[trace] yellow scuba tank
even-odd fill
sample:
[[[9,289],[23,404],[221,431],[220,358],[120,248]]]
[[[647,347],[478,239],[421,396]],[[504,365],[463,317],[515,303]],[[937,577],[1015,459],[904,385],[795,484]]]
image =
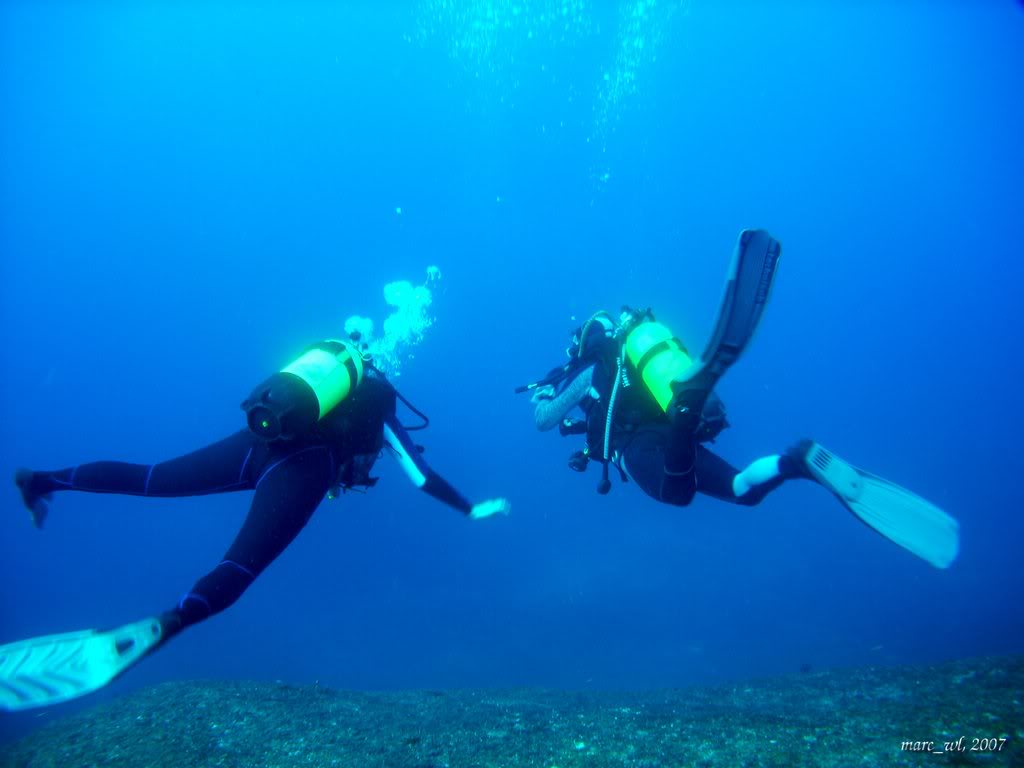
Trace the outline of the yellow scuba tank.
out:
[[[359,386],[363,376],[363,358],[355,345],[347,341],[325,340],[313,345],[298,358],[260,384],[242,404],[250,430],[269,441],[280,438],[290,439],[306,433]]]
[[[665,325],[653,320],[645,320],[636,324],[627,334],[625,341],[625,355],[642,379],[644,383],[663,411],[667,411],[674,395],[671,386],[673,380],[693,364],[693,360],[683,345]]]

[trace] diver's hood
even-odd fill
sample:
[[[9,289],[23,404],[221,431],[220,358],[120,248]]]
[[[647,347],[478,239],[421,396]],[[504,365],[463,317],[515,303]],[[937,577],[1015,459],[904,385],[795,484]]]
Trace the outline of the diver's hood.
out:
[[[602,355],[605,351],[609,342],[615,338],[618,326],[609,313],[604,311],[599,311],[593,315],[580,327],[575,330],[570,345],[566,350],[567,355],[574,360],[583,360]]]

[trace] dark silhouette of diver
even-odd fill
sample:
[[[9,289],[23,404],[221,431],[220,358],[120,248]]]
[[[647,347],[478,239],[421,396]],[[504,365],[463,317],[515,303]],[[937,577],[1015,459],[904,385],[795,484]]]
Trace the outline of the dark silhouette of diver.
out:
[[[558,427],[562,435],[585,435],[585,447],[570,456],[569,467],[582,473],[593,459],[603,465],[599,493],[610,491],[609,468],[615,466],[624,481],[631,478],[648,496],[667,504],[686,507],[698,493],[741,505],[755,506],[786,480],[800,477],[814,480],[832,491],[847,508],[876,530],[938,567],[947,567],[956,556],[958,545],[957,522],[933,505],[898,486],[846,463],[813,441],[802,440],[783,454],[764,456],[740,471],[706,447],[728,424],[723,403],[712,391],[721,377],[741,355],[755,331],[766,306],[781,253],[780,245],[764,230],[748,230],[741,233],[729,273],[716,329],[701,357],[695,360],[668,328],[657,321],[651,311],[625,308],[617,321],[608,312],[598,312],[575,332],[566,363],[535,383],[516,389],[533,392],[536,428],[545,431]],[[569,417],[574,408],[582,409],[583,419]]]
[[[220,563],[193,586],[175,606],[158,616],[108,632],[68,633],[0,647],[0,708],[19,709],[62,701],[94,690],[179,632],[228,608],[297,536],[326,495],[376,484],[369,472],[383,448],[395,456],[412,481],[425,492],[475,520],[510,511],[506,499],[494,499],[473,505],[424,462],[420,451],[396,417],[397,391],[352,342],[327,341],[314,345],[295,362],[260,385],[244,404],[250,427],[187,455],[150,465],[103,461],[50,471],[18,470],[15,480],[36,527],[43,525],[52,493],[63,491],[126,494],[155,497],[179,497],[250,490],[255,492],[247,518]],[[74,658],[85,661],[84,668],[74,669]],[[17,662],[17,673],[5,674]]]

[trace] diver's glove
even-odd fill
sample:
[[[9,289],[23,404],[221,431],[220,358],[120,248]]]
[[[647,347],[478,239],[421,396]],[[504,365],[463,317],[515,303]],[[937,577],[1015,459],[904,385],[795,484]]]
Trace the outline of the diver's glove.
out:
[[[587,423],[584,419],[564,418],[559,425],[559,432],[561,436],[584,434],[588,431]]]
[[[508,515],[511,509],[511,504],[506,498],[497,498],[484,501],[474,505],[470,512],[469,517],[474,520],[486,518],[497,514]]]
[[[552,400],[556,397],[556,391],[554,386],[549,384],[536,388],[531,398],[531,402],[535,404]]]

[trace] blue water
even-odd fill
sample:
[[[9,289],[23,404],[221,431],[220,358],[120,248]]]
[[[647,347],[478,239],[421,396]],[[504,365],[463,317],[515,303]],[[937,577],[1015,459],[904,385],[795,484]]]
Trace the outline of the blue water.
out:
[[[324,504],[307,529],[231,610],[185,633],[105,691],[82,702],[4,720],[4,737],[140,687],[171,679],[244,678],[359,688],[518,686],[597,688],[676,686],[839,666],[903,664],[1024,650],[1019,440],[1021,430],[1019,301],[1024,55],[1024,11],[1018,3],[647,3],[550,3],[380,4],[385,6],[5,3],[0,8],[0,263],[3,430],[0,467],[56,468],[102,458],[152,462],[188,451],[242,427],[241,398],[310,341],[338,334],[349,313],[384,316],[383,283],[421,277],[428,263],[443,268],[434,324],[397,383],[435,422],[423,438],[431,464],[474,499],[507,494],[515,506],[510,518],[471,523],[415,490],[392,461],[382,458],[377,489]],[[793,482],[752,510],[700,497],[689,509],[659,506],[628,485],[599,498],[596,467],[582,477],[564,466],[576,443],[534,431],[529,404],[511,389],[561,363],[568,332],[595,309],[647,304],[698,350],[713,323],[725,267],[740,228],[768,227],[785,249],[772,301],[754,345],[719,387],[733,423],[715,449],[740,466],[806,435],[947,508],[962,523],[962,555],[949,571],[937,571],[862,526],[819,487]],[[248,494],[176,500],[61,494],[43,533],[33,530],[11,484],[0,517],[0,641],[136,620],[166,609],[221,557],[246,513]]]

